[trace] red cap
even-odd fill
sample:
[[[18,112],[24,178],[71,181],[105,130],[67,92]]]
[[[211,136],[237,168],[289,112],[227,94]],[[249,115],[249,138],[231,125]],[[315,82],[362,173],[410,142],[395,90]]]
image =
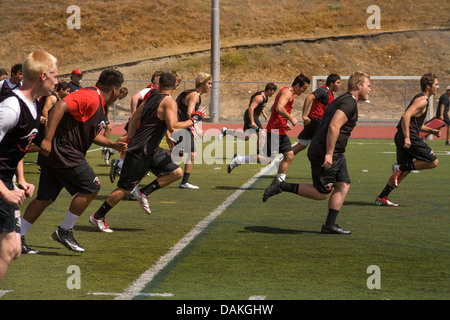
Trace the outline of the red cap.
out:
[[[79,69],[74,69],[71,73],[71,75],[82,75],[83,74],[81,70]]]

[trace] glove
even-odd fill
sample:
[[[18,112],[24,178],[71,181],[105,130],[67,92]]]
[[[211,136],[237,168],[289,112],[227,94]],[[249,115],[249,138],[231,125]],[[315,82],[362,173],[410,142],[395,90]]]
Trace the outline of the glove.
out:
[[[202,107],[197,110],[193,111],[191,115],[191,120],[195,123],[202,120],[205,115],[206,115],[206,111],[205,108]]]

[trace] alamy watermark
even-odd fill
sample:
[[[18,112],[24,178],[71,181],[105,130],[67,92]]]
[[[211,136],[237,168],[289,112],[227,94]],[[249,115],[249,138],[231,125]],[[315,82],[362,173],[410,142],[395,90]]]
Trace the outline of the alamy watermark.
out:
[[[75,5],[71,5],[67,8],[66,13],[71,14],[68,18],[66,22],[67,28],[72,30],[75,29],[81,29],[81,10],[79,6]]]
[[[371,14],[371,16],[367,19],[366,24],[367,28],[372,30],[373,29],[381,29],[381,10],[379,6],[375,5],[372,5],[367,8],[366,13]]]
[[[368,278],[366,282],[367,288],[371,290],[376,289],[381,289],[381,270],[379,266],[375,265],[372,265],[367,268],[366,273],[372,275],[368,277]]]

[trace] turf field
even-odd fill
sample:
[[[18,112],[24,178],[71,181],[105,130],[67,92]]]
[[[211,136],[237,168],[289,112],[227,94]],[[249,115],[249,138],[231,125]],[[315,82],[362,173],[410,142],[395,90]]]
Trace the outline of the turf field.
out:
[[[12,263],[0,288],[1,300],[39,299],[64,300],[156,299],[163,300],[236,300],[259,299],[275,300],[322,299],[394,300],[415,299],[446,300],[450,298],[449,279],[450,235],[448,186],[450,167],[450,148],[439,141],[429,142],[440,160],[438,168],[410,174],[390,196],[391,200],[401,205],[396,208],[374,206],[374,200],[385,185],[395,159],[395,148],[392,140],[350,139],[346,154],[352,185],[337,222],[343,227],[352,231],[351,236],[321,235],[320,230],[326,216],[327,203],[310,200],[286,193],[271,198],[265,203],[261,201],[263,192],[274,176],[275,170],[260,171],[266,166],[254,164],[236,167],[230,175],[226,170],[228,161],[220,154],[215,156],[218,163],[195,165],[190,182],[199,186],[200,190],[180,190],[177,183],[151,194],[151,215],[145,214],[136,201],[122,201],[108,215],[106,221],[115,232],[109,234],[98,232],[87,220],[116,186],[109,181],[109,167],[104,163],[99,146],[93,146],[86,157],[102,182],[102,190],[74,228],[74,236],[87,251],[81,254],[72,252],[51,239],[51,234],[62,221],[68,208],[71,197],[64,190],[57,200],[38,220],[27,235],[28,245],[41,251],[39,255],[24,255]],[[311,182],[309,162],[304,151],[295,158],[286,178],[288,182]],[[25,166],[26,177],[37,186],[39,175],[36,163]],[[30,154],[25,161],[34,162],[37,154]],[[154,176],[144,178],[143,183],[151,182]],[[212,141],[202,146],[212,148]]]

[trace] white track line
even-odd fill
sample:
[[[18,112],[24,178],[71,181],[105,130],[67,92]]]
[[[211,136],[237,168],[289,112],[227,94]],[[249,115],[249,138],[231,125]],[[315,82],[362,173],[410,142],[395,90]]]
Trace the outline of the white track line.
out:
[[[127,288],[125,289],[123,293],[115,298],[117,300],[130,300],[135,296],[139,295],[141,290],[143,290],[148,283],[162,270],[190,243],[212,222],[224,211],[248,188],[261,176],[267,174],[274,166],[274,161],[262,169],[225,200],[222,204],[209,214],[206,218],[201,221],[188,233],[173,247],[169,251],[169,252],[160,258],[152,267],[147,270]]]

